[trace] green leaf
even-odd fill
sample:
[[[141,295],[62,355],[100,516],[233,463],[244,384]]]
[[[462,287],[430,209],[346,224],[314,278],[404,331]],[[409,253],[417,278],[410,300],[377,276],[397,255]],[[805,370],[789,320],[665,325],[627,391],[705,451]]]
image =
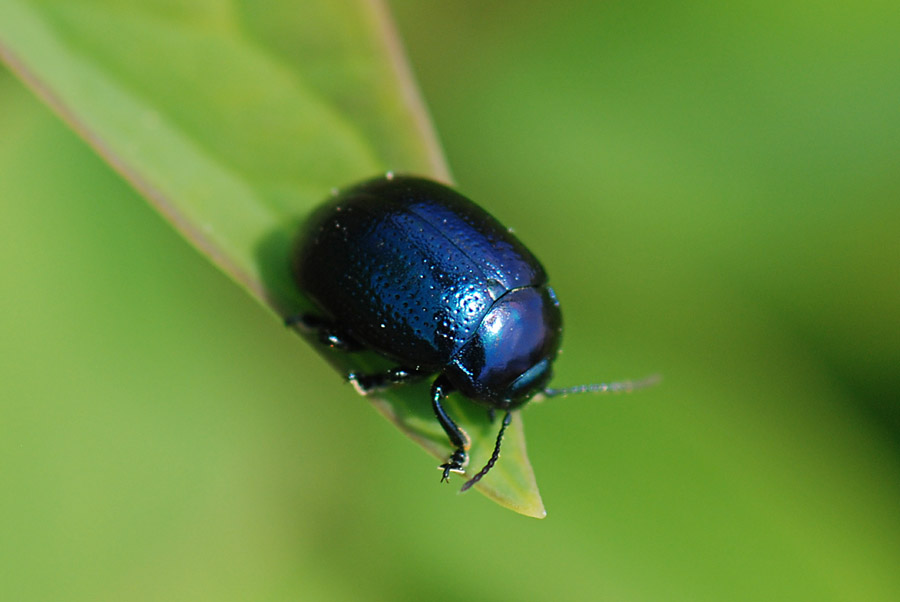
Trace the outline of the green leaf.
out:
[[[199,0],[187,3],[164,0],[4,0],[0,5],[0,57],[79,134],[163,214],[196,247],[279,317],[294,313],[305,305],[289,279],[287,264],[292,235],[298,223],[333,189],[389,170],[421,174],[448,181],[449,174],[384,6],[379,0],[332,0],[316,2]],[[545,513],[526,454],[521,419],[517,416],[506,437],[501,462],[477,488],[502,505],[529,516],[543,517]],[[377,409],[431,454],[442,460],[451,452],[420,387],[411,387],[370,398]],[[497,428],[472,404],[451,400],[450,407],[472,439],[471,467],[480,468],[490,455]],[[350,358],[325,351],[326,358],[345,373]]]

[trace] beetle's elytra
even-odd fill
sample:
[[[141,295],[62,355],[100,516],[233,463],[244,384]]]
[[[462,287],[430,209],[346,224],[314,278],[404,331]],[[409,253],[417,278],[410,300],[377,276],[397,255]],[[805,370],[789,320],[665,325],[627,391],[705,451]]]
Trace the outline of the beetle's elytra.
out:
[[[362,393],[437,374],[430,394],[434,412],[455,450],[442,466],[442,482],[453,472],[464,472],[469,441],[442,406],[442,400],[454,390],[476,403],[506,412],[490,462],[463,486],[465,490],[483,477],[496,462],[510,412],[540,392],[551,396],[577,391],[598,391],[631,388],[633,384],[591,385],[570,389],[548,389],[552,364],[560,346],[562,327],[561,309],[543,268],[534,255],[491,215],[454,190],[428,179],[388,174],[341,191],[311,215],[299,234],[292,258],[293,277],[300,290],[316,305],[318,313],[290,318],[289,323],[315,331],[324,344],[349,351],[369,349],[389,358],[397,367],[380,374],[351,373],[348,377]]]

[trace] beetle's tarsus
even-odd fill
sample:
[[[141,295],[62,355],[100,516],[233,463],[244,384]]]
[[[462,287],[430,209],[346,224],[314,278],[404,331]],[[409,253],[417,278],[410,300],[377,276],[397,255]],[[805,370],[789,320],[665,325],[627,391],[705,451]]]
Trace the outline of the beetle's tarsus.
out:
[[[465,474],[464,467],[467,463],[468,459],[466,451],[461,448],[457,448],[451,455],[446,463],[442,464],[439,468],[443,469],[441,480],[441,482],[449,482],[449,477],[451,472],[462,474]]]

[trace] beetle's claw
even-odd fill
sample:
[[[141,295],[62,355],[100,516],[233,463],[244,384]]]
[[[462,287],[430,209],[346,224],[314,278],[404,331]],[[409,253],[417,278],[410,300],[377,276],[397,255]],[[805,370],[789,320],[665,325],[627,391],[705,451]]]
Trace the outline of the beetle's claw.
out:
[[[439,466],[439,469],[443,469],[442,477],[441,478],[441,482],[449,482],[450,473],[465,474],[465,470],[461,467],[453,464],[446,463]]]

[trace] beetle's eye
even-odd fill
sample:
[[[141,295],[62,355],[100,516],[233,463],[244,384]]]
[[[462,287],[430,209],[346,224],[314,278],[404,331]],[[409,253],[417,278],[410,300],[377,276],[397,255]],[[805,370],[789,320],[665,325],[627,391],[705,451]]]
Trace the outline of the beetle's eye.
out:
[[[507,398],[511,401],[522,401],[526,400],[543,388],[550,380],[552,373],[550,360],[543,359],[527,370],[523,373],[511,383],[507,390]]]

